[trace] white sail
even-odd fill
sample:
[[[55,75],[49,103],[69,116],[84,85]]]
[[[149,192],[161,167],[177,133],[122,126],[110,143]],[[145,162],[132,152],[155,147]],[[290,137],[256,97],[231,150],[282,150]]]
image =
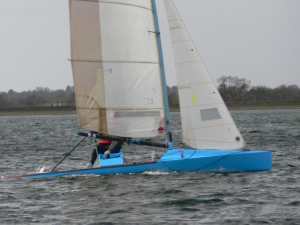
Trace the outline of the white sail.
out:
[[[75,88],[77,110],[82,128],[102,133],[116,136],[142,138],[157,136],[163,119],[163,107],[159,64],[159,60],[151,0],[69,0],[70,7],[72,64]]]
[[[201,62],[200,55],[194,44],[174,3],[172,0],[165,0],[165,4],[169,25],[171,39],[174,52],[178,86],[180,99],[180,104],[183,133],[184,142],[191,147],[201,149],[239,149],[244,147],[244,141],[220,95],[217,89],[209,76],[204,64]]]

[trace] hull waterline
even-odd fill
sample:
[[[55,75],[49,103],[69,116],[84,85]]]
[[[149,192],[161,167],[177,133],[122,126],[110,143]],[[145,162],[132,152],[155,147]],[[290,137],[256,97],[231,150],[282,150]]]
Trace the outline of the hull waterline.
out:
[[[123,165],[88,169],[53,172],[49,173],[31,174],[23,176],[23,178],[32,180],[49,179],[60,177],[75,176],[100,175],[134,174],[139,174],[147,172],[202,172],[225,173],[236,173],[249,172],[270,171],[272,168],[272,153],[267,151],[223,151],[211,150],[207,151],[189,150],[185,149],[185,150],[176,149],[167,151],[165,155],[158,161],[138,164]]]

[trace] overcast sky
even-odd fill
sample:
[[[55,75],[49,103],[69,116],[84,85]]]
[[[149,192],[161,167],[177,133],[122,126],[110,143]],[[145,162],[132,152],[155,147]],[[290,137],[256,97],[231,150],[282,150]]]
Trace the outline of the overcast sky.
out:
[[[243,77],[250,80],[256,85],[276,86],[282,84],[300,84],[300,0],[175,0],[180,11],[199,49],[211,75],[215,79],[223,75],[231,75]],[[62,88],[73,83],[69,60],[70,56],[69,39],[68,0],[0,0],[0,91],[5,91],[13,89],[18,91],[32,89],[36,87],[49,87],[53,89]],[[169,77],[171,84],[175,84],[175,78]]]

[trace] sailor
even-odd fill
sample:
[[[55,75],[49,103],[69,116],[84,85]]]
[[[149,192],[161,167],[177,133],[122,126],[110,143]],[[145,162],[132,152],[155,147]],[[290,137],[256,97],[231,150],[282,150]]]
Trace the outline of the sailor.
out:
[[[125,141],[121,140],[116,141],[112,141],[104,139],[102,139],[98,142],[97,143],[96,147],[93,151],[91,157],[90,166],[93,167],[97,159],[98,155],[103,155],[104,157],[104,159],[109,159],[111,156],[111,154],[115,154],[120,153],[121,150],[123,145],[124,145]]]
[[[121,150],[123,145],[124,145],[125,142],[121,140],[117,141],[113,141],[109,147],[104,153],[104,157],[105,159],[109,159],[111,154],[115,154],[120,153]]]
[[[105,151],[106,152],[109,150],[112,143],[110,140],[107,140],[103,139],[99,141],[98,141],[96,145],[96,146],[95,150],[94,148],[91,155],[91,159],[90,163],[91,167],[93,167],[95,162],[97,159],[98,155],[105,155]]]

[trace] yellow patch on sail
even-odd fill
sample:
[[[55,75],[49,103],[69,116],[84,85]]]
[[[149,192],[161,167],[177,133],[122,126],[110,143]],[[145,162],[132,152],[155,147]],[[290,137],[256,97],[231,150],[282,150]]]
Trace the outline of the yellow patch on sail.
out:
[[[198,99],[199,100],[197,95],[193,95],[192,98],[192,105],[194,106],[198,105],[198,101],[199,103]]]

